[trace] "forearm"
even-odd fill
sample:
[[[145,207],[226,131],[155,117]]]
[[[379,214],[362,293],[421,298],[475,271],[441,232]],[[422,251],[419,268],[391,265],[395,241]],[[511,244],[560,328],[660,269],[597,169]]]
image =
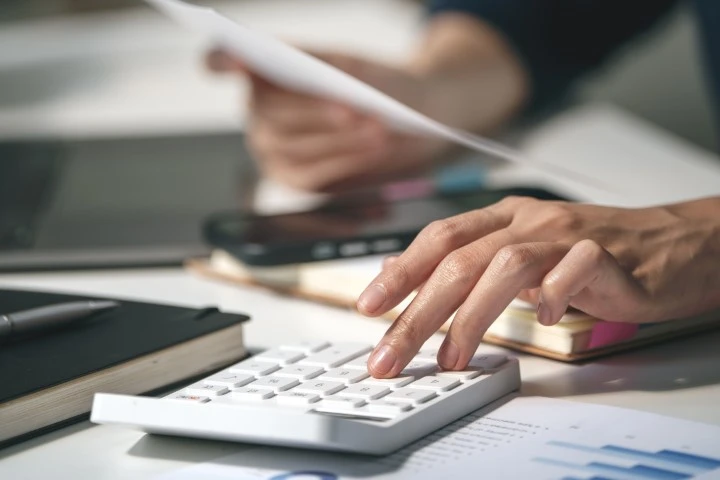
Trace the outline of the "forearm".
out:
[[[426,98],[422,110],[432,117],[458,127],[478,131],[490,130],[507,121],[527,102],[529,94],[529,80],[526,72],[515,54],[500,33],[474,16],[460,13],[444,13],[435,16],[429,23],[424,40],[408,67],[414,73],[429,82],[433,87],[427,90],[437,93]]]
[[[716,196],[672,205],[667,207],[668,211],[677,218],[682,228],[675,229],[674,240],[674,248],[680,261],[686,262],[684,269],[697,279],[695,284],[698,289],[697,311],[701,312],[720,308],[720,196]],[[678,289],[682,290],[684,286],[678,284]]]

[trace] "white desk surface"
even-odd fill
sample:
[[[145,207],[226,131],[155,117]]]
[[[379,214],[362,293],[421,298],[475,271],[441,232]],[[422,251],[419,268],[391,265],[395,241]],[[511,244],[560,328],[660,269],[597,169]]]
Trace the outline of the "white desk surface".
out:
[[[0,30],[0,45],[25,45],[24,50],[0,49],[0,67],[38,65],[59,58],[94,58],[106,54],[105,73],[91,76],[90,88],[48,93],[48,97],[30,105],[0,106],[0,136],[124,132],[142,125],[142,131],[198,129],[235,129],[241,124],[233,101],[239,93],[232,82],[213,79],[196,67],[201,46],[144,11],[125,14],[103,16],[98,24],[75,20],[45,22]],[[604,359],[584,365],[569,365],[521,354],[523,394],[547,396],[633,408],[720,425],[720,332],[686,339]],[[388,325],[350,312],[277,296],[257,290],[226,285],[196,278],[179,269],[151,270],[0,275],[0,287],[42,289],[154,301],[191,306],[216,305],[228,311],[248,313],[254,317],[245,330],[249,347],[268,347],[285,342],[314,338],[376,342]],[[44,478],[142,479],[198,462],[214,459],[243,447],[234,444],[150,437],[130,430],[92,425],[88,421],[0,451],[0,478],[14,480]],[[384,0],[308,0],[301,5],[313,13],[308,22],[296,22],[298,0],[266,0],[223,4],[251,24],[323,45],[328,44],[398,57],[409,50],[418,26],[419,10],[408,2]],[[78,44],[68,50],[52,50],[51,45],[66,44],[69,38]],[[429,341],[437,345],[442,337],[436,336]],[[580,145],[566,144],[574,153]],[[482,346],[485,351],[497,351],[496,347]],[[159,35],[152,29],[163,24]]]

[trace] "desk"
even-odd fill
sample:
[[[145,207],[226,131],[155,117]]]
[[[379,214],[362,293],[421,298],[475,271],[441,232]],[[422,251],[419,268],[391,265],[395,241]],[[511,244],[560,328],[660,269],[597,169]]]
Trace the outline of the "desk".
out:
[[[720,331],[616,356],[583,365],[569,365],[520,354],[524,394],[554,397],[639,409],[689,419],[720,424],[720,368]],[[386,324],[351,313],[298,300],[283,298],[262,291],[219,284],[199,279],[181,271],[170,270],[70,273],[0,276],[0,287],[38,288],[116,296],[194,306],[216,304],[227,311],[250,312],[254,318],[246,327],[248,346],[267,347],[300,339],[325,338],[336,340],[376,342],[385,330]],[[14,479],[46,478],[143,479],[197,462],[210,460],[238,450],[240,445],[184,439],[144,438],[142,433],[109,426],[95,426],[85,422],[0,451],[0,478]],[[441,336],[437,335],[429,341],[435,346],[440,344]],[[482,346],[484,352],[500,351],[496,347]]]
[[[153,22],[145,14],[131,13],[108,17],[95,30],[111,29],[103,48],[119,58],[115,65],[125,65],[124,73],[84,95],[51,97],[34,106],[0,108],[0,135],[56,133],[65,135],[132,131],[140,116],[148,129],[238,128],[235,105],[227,101],[237,93],[229,82],[218,84],[189,67],[198,58],[178,53],[173,38],[177,40],[178,32],[167,30],[155,40],[155,52],[170,62],[153,68],[149,57],[138,54],[138,44],[148,38]],[[720,425],[720,332],[628,353],[584,365],[569,365],[520,354],[524,394],[563,398],[638,409]],[[285,342],[316,338],[376,342],[388,325],[344,311],[247,288],[229,286],[196,278],[178,269],[7,275],[0,276],[0,287],[44,289],[161,302],[190,306],[217,305],[225,310],[252,313],[253,319],[246,327],[248,346],[266,348]],[[43,478],[144,479],[194,463],[213,459],[241,449],[239,445],[204,441],[147,437],[134,431],[85,422],[0,451],[0,478],[14,480]],[[386,35],[364,36],[370,49],[389,38],[390,49],[399,54],[410,46],[419,11],[407,2],[333,0],[305,2],[303,6],[338,5],[332,9],[348,9],[354,3],[358,15],[341,14],[340,18],[358,20],[350,25],[324,20],[334,28],[322,30],[340,35],[348,46],[368,24],[384,31]],[[255,3],[237,3],[258,24],[293,27],[291,6],[298,0],[265,0]],[[89,27],[74,20],[44,23],[45,32],[68,35],[79,28],[87,34]],[[177,82],[185,71],[192,79],[153,96],[150,79],[166,78]],[[35,38],[21,28],[14,32],[0,32],[0,44],[9,39]],[[0,65],[29,61],[3,48]],[[182,108],[174,104],[186,88],[199,90]],[[133,22],[139,41],[123,30],[118,18]],[[103,50],[97,45],[83,43],[87,56],[99,55]],[[372,23],[364,12],[386,7],[390,15],[372,15]],[[262,16],[260,3],[275,13],[282,11],[281,16]],[[48,54],[36,38],[37,56]],[[436,334],[428,343],[437,347],[443,338]],[[184,43],[200,52],[200,46],[182,37]],[[484,352],[500,351],[496,347],[482,346]],[[144,75],[131,67],[147,66]],[[328,39],[315,37],[318,44]],[[110,117],[96,122],[103,114]]]

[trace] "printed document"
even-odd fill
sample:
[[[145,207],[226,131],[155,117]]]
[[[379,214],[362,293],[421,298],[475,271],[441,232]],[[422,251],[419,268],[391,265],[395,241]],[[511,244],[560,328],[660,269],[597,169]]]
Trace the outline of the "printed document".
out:
[[[720,427],[676,419],[638,411],[539,397],[515,398],[498,408],[497,404],[472,414],[389,456],[377,457],[324,453],[314,451],[261,447],[246,449],[228,457],[184,469],[162,476],[157,480],[187,480],[201,478],[207,480],[271,480],[410,479],[435,480],[439,478],[511,480],[517,479],[564,480],[615,479],[619,480],[700,479],[720,478]]]

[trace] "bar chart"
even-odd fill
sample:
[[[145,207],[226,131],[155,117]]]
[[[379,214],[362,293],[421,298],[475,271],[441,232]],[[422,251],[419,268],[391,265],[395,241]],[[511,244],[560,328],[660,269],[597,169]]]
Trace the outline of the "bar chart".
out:
[[[557,441],[549,441],[545,444],[557,455],[547,456],[539,456],[532,459],[534,463],[552,467],[561,468],[570,474],[561,480],[676,480],[691,479],[703,474],[716,471],[720,474],[720,457],[716,458],[707,457],[670,449],[664,449],[656,451],[643,450],[610,444],[599,446],[591,446],[575,442]]]

